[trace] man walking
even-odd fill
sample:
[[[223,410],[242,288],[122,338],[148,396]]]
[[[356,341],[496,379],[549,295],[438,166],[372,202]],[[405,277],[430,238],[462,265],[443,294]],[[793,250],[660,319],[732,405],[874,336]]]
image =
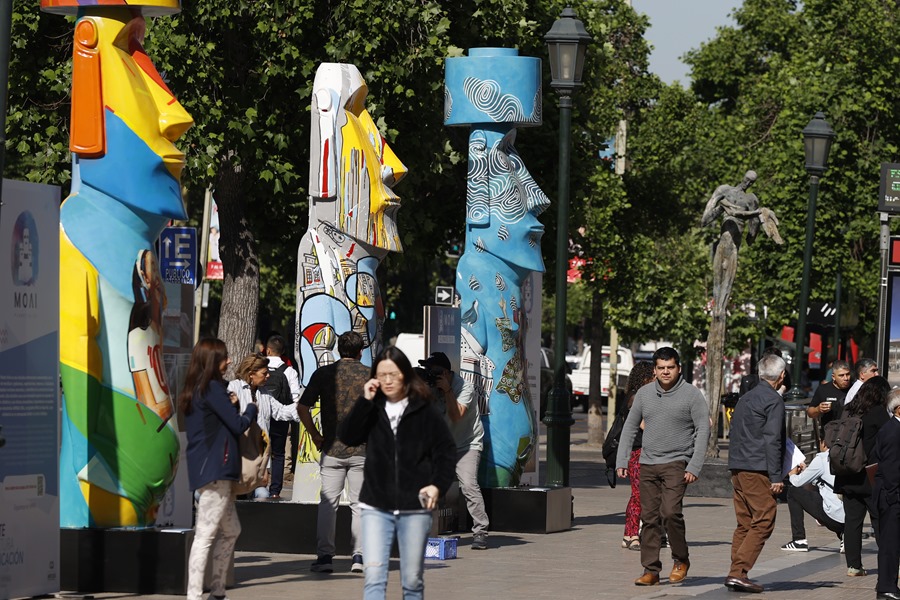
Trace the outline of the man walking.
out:
[[[362,392],[363,384],[370,378],[370,370],[360,362],[364,343],[362,336],[353,330],[338,336],[339,361],[319,368],[313,373],[297,407],[300,421],[309,433],[315,446],[321,451],[320,467],[321,487],[317,526],[317,560],[310,566],[313,572],[332,573],[335,550],[335,535],[336,515],[341,495],[347,481],[351,511],[352,572],[363,572],[363,563],[359,513],[359,495],[362,484],[366,449],[364,445],[353,447],[345,446],[337,437],[338,428]],[[322,432],[318,432],[309,410],[319,400]]]
[[[686,486],[696,481],[703,465],[710,425],[707,404],[700,391],[680,378],[681,370],[678,353],[671,347],[658,348],[653,357],[656,380],[638,390],[621,434],[616,463],[618,476],[625,478],[634,438],[643,421],[644,429],[640,461],[641,469],[640,485],[641,517],[644,524],[641,536],[641,560],[645,573],[633,583],[640,586],[658,585],[662,565],[660,559],[660,540],[663,529],[667,532],[674,562],[669,578],[669,583],[679,583],[685,579],[690,565],[682,505]]]
[[[452,371],[449,359],[443,352],[434,352],[427,359],[418,361],[427,371],[427,380],[434,390],[435,395],[456,443],[457,451],[456,475],[462,492],[466,499],[468,511],[473,521],[473,541],[470,547],[474,550],[487,550],[487,542],[489,521],[477,476],[481,453],[484,433],[477,402],[473,402],[474,386]]]
[[[777,391],[784,379],[785,361],[776,355],[766,355],[759,361],[758,368],[761,381],[755,388],[740,398],[732,418],[729,445],[729,467],[732,473],[733,499],[737,522],[732,542],[730,571],[724,582],[726,587],[735,591],[757,593],[762,592],[764,588],[747,577],[774,528],[777,511],[776,496],[783,490],[784,416],[784,403]]]
[[[266,354],[269,364],[269,378],[265,385],[266,389],[274,399],[284,405],[294,404],[299,400],[301,392],[297,370],[286,364],[281,357],[285,347],[285,341],[283,337],[277,334],[271,336],[266,342]],[[272,448],[271,455],[271,479],[269,489],[269,499],[278,500],[283,486],[286,443],[292,421],[279,421],[272,418],[269,425],[269,435]]]

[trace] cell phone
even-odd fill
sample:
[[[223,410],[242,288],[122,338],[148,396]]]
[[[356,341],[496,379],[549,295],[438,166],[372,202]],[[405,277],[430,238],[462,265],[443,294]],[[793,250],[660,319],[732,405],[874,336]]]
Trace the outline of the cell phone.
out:
[[[429,497],[426,493],[422,492],[420,492],[418,496],[420,504],[423,508],[427,508],[427,504],[429,499]]]

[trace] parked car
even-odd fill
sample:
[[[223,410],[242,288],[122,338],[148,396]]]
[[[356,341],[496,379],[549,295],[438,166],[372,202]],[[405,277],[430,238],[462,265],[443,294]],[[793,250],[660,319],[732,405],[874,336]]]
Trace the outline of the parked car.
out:
[[[542,346],[540,356],[540,393],[539,418],[543,419],[547,407],[549,392],[553,388],[554,380],[554,358],[553,351]],[[573,383],[569,373],[570,370],[567,363],[567,372],[565,376],[565,386],[570,398],[570,404],[574,398],[572,394],[573,390]]]
[[[573,407],[580,405],[585,413],[588,409],[590,388],[590,377],[591,347],[586,345],[578,368],[573,371],[571,376],[574,396]],[[620,346],[617,353],[618,359],[616,370],[616,383],[617,389],[622,390],[627,384],[628,376],[634,364],[634,360],[631,350]],[[610,367],[610,346],[603,346],[601,361],[601,405],[607,404],[609,393]]]

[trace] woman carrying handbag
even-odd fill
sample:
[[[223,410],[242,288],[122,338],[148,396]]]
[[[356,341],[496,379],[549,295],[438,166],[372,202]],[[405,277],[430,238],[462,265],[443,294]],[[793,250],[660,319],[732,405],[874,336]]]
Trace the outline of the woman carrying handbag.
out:
[[[241,415],[227,392],[224,376],[230,362],[225,344],[220,339],[208,338],[200,341],[193,350],[184,386],[179,397],[179,409],[183,412],[188,443],[186,452],[190,488],[199,492],[194,539],[189,558],[187,599],[201,600],[205,573],[210,550],[216,540],[212,561],[211,596],[224,599],[226,573],[235,544],[241,529],[235,507],[233,484],[240,477],[241,460],[238,448],[238,437],[256,419],[258,410],[256,403],[250,403]]]

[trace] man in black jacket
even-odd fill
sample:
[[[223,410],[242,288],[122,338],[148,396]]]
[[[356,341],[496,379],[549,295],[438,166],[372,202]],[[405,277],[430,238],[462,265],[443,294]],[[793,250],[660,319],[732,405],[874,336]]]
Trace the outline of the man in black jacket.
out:
[[[887,408],[892,417],[877,433],[872,463],[877,461],[878,465],[873,492],[879,515],[878,566],[878,578],[876,586],[876,600],[900,600],[900,588],[898,588],[896,575],[900,564],[900,390],[894,389],[888,395]]]
[[[726,587],[736,591],[758,593],[764,588],[747,577],[774,528],[777,511],[776,496],[782,492],[784,476],[782,472],[784,445],[784,403],[777,391],[784,379],[785,361],[777,355],[766,355],[758,363],[760,383],[739,400],[732,418],[729,448],[729,467],[732,473],[733,494],[737,523],[732,542],[730,573],[724,582]]]

